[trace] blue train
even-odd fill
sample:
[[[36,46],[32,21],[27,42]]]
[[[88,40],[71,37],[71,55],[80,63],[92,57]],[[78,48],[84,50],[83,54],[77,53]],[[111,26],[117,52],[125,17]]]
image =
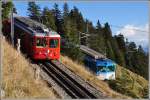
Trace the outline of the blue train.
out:
[[[111,61],[113,60],[107,59],[96,59],[90,56],[86,55],[84,59],[84,63],[95,75],[96,73],[96,75],[100,80],[104,80],[108,79],[106,80],[115,79],[115,74],[116,66],[115,62]]]

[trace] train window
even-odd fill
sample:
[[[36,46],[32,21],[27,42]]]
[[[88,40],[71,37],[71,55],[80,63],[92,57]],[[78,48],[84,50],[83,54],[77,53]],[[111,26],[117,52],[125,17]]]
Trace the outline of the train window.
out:
[[[57,39],[50,39],[49,44],[50,44],[50,48],[57,48],[58,46],[59,40]]]
[[[109,71],[115,71],[115,66],[108,66]]]
[[[36,41],[36,46],[39,47],[46,47],[46,38],[37,38]]]
[[[105,66],[98,66],[98,71],[103,72],[107,72],[108,70],[109,69]]]

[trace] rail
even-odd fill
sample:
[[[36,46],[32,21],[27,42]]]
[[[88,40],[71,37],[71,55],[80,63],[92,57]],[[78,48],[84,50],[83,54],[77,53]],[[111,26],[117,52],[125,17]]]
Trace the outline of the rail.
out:
[[[91,93],[85,88],[75,80],[72,78],[65,72],[58,67],[56,67],[60,65],[55,65],[55,64],[51,62],[52,63],[46,62],[44,62],[43,65],[44,65],[43,68],[48,74],[50,76],[57,82],[61,85],[68,94],[69,95],[73,98],[78,98],[82,99],[89,98],[96,99],[97,97],[93,94]]]

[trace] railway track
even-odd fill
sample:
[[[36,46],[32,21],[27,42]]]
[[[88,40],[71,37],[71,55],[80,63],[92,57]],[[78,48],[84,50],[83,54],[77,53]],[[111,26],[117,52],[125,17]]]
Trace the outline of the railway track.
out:
[[[65,71],[61,70],[58,66],[62,66],[63,65],[59,63],[58,65],[58,61],[53,61],[51,62],[43,62],[41,66],[42,66],[43,70],[51,77],[62,87],[71,98],[76,99],[74,98],[83,99],[90,99],[88,98],[94,99],[99,98],[97,97],[93,94],[90,92],[84,87],[80,84],[74,79],[68,75]],[[57,66],[56,64],[57,62]]]

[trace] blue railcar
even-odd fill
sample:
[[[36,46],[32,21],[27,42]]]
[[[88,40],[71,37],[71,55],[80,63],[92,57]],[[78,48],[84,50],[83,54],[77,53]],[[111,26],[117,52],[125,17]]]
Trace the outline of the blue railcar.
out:
[[[115,62],[111,61],[113,60],[107,59],[94,59],[93,57],[89,56],[85,56],[84,61],[85,65],[94,73],[95,73],[95,74],[98,78],[102,80],[109,79],[115,79],[115,74],[116,66]]]

